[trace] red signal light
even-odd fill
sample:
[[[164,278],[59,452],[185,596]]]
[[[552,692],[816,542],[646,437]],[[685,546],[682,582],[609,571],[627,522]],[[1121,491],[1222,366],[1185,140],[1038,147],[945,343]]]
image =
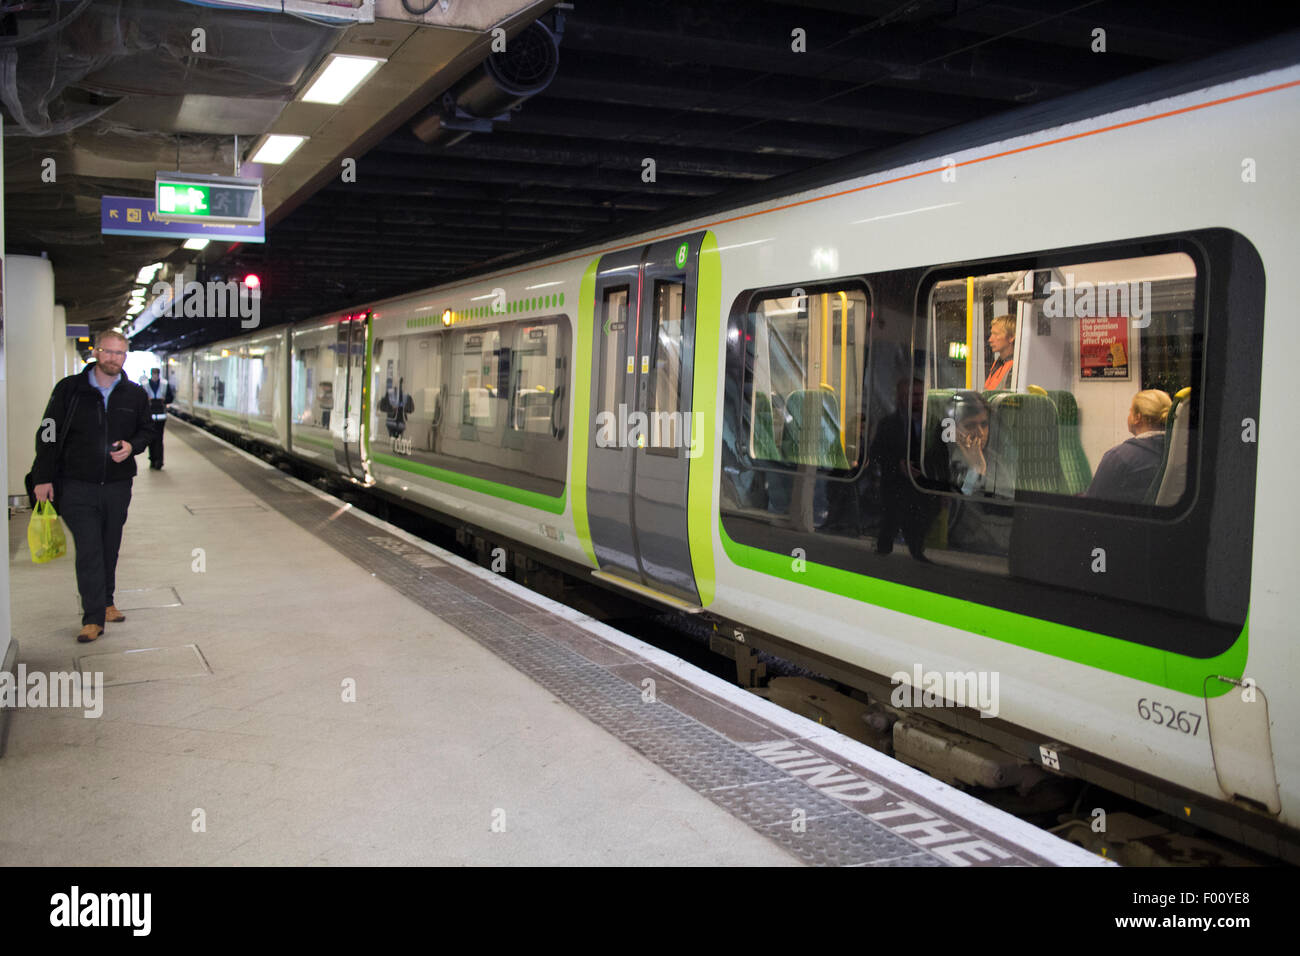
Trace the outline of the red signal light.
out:
[[[260,288],[261,282],[260,277],[256,274],[251,273],[244,276],[243,283],[249,290],[256,290]]]

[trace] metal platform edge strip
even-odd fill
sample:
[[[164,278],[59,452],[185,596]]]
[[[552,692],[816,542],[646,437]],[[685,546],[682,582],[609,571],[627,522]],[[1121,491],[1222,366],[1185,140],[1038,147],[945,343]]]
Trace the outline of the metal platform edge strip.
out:
[[[273,509],[521,671],[595,723],[802,861],[816,865],[977,866],[1110,866],[1114,864],[859,743],[752,694],[671,655],[411,535],[244,452],[187,423],[176,433],[208,462],[267,502]],[[348,520],[356,520],[439,559],[443,567],[415,567]],[[732,739],[720,726],[740,721],[762,728],[757,739]],[[648,675],[665,689],[647,702],[642,681]],[[477,594],[466,591],[466,575],[492,587]],[[239,458],[269,475],[247,472]],[[308,494],[286,490],[285,480]],[[612,654],[619,655],[616,663],[600,663]],[[204,450],[201,437],[218,446]]]

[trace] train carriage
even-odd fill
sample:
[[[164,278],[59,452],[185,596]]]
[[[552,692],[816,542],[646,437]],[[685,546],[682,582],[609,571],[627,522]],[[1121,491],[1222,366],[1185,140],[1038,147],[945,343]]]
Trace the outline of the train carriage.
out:
[[[1300,70],[1292,41],[1223,66],[1213,80],[1178,70],[1039,113],[941,134],[858,170],[722,211],[479,277],[181,353],[180,402],[195,415],[380,491],[590,571],[599,580],[777,649],[884,699],[932,674],[994,676],[995,695],[929,714],[1046,771],[1082,777],[1292,859],[1299,844],[1300,750],[1284,731],[1300,718],[1290,686],[1298,671],[1286,597],[1297,574],[1297,510],[1288,495],[1296,457],[1278,422],[1290,389],[1287,359],[1300,345],[1285,306],[1300,294],[1292,264],[1300,196],[1288,178],[1300,145]],[[1133,433],[1129,406],[1136,392],[1162,391],[1171,401],[1148,479],[1131,495],[1103,491],[1094,477],[1105,455]]]

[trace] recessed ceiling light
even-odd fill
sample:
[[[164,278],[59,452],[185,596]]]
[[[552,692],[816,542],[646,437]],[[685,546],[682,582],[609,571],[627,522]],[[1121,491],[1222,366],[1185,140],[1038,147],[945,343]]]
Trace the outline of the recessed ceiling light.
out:
[[[250,162],[266,164],[282,164],[306,141],[308,137],[292,135],[272,134],[267,136],[260,147],[251,158]]]
[[[185,241],[183,248],[194,250],[202,250],[209,244],[211,240],[204,238],[192,238]]]
[[[302,96],[303,102],[339,105],[351,96],[385,60],[377,58],[331,54],[324,67]]]

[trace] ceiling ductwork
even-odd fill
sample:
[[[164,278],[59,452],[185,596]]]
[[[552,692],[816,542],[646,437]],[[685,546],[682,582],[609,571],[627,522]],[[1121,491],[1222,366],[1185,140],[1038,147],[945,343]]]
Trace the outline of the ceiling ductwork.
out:
[[[475,132],[491,132],[495,123],[509,121],[509,112],[548,87],[557,73],[559,61],[559,43],[563,30],[563,12],[558,10],[553,15],[554,27],[549,27],[539,20],[532,23],[507,42],[505,50],[491,53],[483,64],[444,93],[438,105],[426,111],[412,123],[411,130],[419,139],[432,146],[445,148],[455,144]]]

